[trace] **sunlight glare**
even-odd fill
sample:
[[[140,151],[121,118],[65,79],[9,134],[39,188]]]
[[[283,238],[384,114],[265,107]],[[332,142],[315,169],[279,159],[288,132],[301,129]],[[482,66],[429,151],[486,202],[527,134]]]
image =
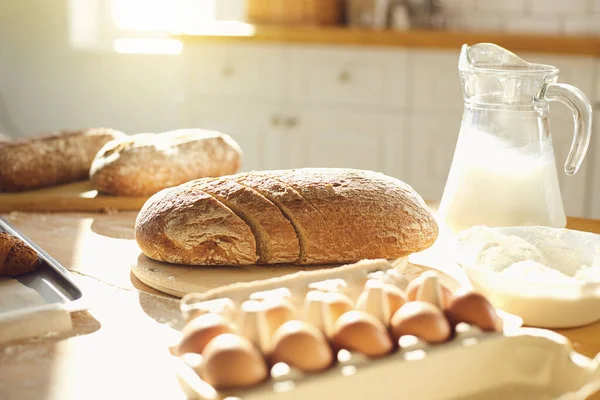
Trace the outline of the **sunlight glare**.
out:
[[[183,49],[183,44],[181,41],[174,39],[152,39],[130,38],[122,38],[114,40],[113,47],[117,53],[126,54],[164,54],[177,55],[182,53]]]

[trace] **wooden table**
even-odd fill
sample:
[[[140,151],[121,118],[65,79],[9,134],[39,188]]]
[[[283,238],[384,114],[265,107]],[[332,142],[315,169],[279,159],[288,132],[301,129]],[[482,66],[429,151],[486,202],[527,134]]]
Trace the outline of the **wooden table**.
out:
[[[132,247],[132,226],[114,226],[115,216],[110,214],[30,214],[14,213],[3,216],[13,222],[15,226],[37,243],[72,272],[93,306],[89,310],[73,314],[73,330],[67,333],[11,343],[0,347],[0,400],[24,399],[67,400],[74,399],[145,398],[184,399],[183,395],[170,368],[170,357],[167,347],[175,339],[182,322],[178,309],[178,299],[163,295],[139,282],[129,271],[127,249]],[[572,340],[576,350],[587,356],[594,357],[600,350],[600,322],[581,328],[558,331]],[[570,228],[600,233],[600,222],[571,218],[568,223]],[[92,241],[92,237],[102,236],[101,246]],[[415,267],[414,274],[423,270]],[[132,222],[136,213],[131,213]]]

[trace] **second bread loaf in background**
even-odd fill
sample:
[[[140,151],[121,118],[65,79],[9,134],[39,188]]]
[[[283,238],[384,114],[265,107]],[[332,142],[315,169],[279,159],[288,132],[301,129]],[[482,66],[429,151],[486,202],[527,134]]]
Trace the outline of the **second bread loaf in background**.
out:
[[[163,189],[178,185],[195,179],[233,174],[241,167],[242,151],[238,144],[229,136],[220,132],[197,129],[181,129],[158,134],[148,133],[133,135],[107,143],[98,153],[91,166],[90,175],[92,186],[101,192],[114,195],[131,196],[142,196],[151,195]]]
[[[109,141],[126,135],[122,132],[106,128],[93,128],[71,131],[67,130],[51,133],[46,133],[32,137],[8,141],[0,143],[0,191],[17,192],[53,186],[88,179],[91,164],[98,151]]]
[[[155,260],[181,264],[204,265],[240,265],[285,263],[307,265],[348,263],[364,259],[397,258],[429,248],[439,235],[437,223],[421,197],[407,183],[377,172],[350,169],[318,168],[242,173],[217,179],[199,179],[159,192],[147,201],[138,215],[135,229],[137,242],[144,254]]]

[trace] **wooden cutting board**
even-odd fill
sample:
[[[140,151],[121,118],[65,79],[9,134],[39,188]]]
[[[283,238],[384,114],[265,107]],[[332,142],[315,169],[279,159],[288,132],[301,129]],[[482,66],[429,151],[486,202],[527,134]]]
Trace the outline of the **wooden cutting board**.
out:
[[[130,263],[132,273],[143,283],[159,291],[177,297],[183,297],[186,293],[201,292],[238,282],[248,282],[278,277],[300,271],[335,267],[333,266],[299,266],[289,265],[267,266],[252,266],[236,267],[228,266],[218,267],[214,266],[206,267],[182,266],[159,262],[150,259],[142,254]]]
[[[41,212],[80,211],[93,212],[111,210],[139,210],[143,205],[149,196],[143,197],[126,197],[105,195],[100,193],[92,188],[89,181],[83,181],[74,183],[18,193],[0,193],[0,212],[23,211]]]

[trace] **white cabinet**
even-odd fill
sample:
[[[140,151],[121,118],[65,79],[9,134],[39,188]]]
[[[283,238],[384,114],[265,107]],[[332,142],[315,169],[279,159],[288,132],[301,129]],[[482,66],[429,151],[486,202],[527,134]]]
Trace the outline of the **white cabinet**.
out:
[[[284,87],[284,54],[281,46],[233,45],[222,46],[214,45],[197,45],[189,47],[184,55],[186,86],[187,95],[201,95],[228,99],[253,101],[260,100],[267,101],[271,100],[278,101],[282,98]]]
[[[453,52],[445,51],[427,51],[415,50],[410,56],[409,80],[412,103],[415,108],[422,109],[462,110],[463,106],[463,98],[461,85],[458,70],[458,65],[459,55],[458,50]]]
[[[373,170],[383,172],[391,176],[406,177],[406,168],[403,155],[405,150],[403,142],[406,132],[404,118],[387,113],[353,112],[298,107],[291,108],[286,112],[280,129],[271,132],[268,139],[270,148],[279,168],[316,167],[341,167]]]
[[[400,108],[406,106],[407,70],[407,56],[405,51],[397,49],[389,50],[352,48],[346,49],[300,46],[289,49],[286,53],[288,76],[287,86],[289,99],[293,101],[307,102],[313,105],[321,104],[343,106],[362,106],[363,109],[376,106],[379,110],[387,108]]]
[[[418,110],[411,115],[411,127],[409,136],[406,140],[409,144],[405,153],[410,165],[410,178],[407,182],[427,200],[437,201],[441,200],[448,174],[451,165],[458,136],[462,117],[462,110],[447,111],[437,110]]]
[[[185,127],[193,128],[214,129],[230,135],[241,147],[243,152],[242,171],[258,170],[268,168],[267,161],[269,157],[266,146],[266,139],[271,131],[276,128],[276,120],[279,116],[279,111],[269,105],[238,103],[208,99],[197,99],[192,102],[186,102],[181,119]]]

